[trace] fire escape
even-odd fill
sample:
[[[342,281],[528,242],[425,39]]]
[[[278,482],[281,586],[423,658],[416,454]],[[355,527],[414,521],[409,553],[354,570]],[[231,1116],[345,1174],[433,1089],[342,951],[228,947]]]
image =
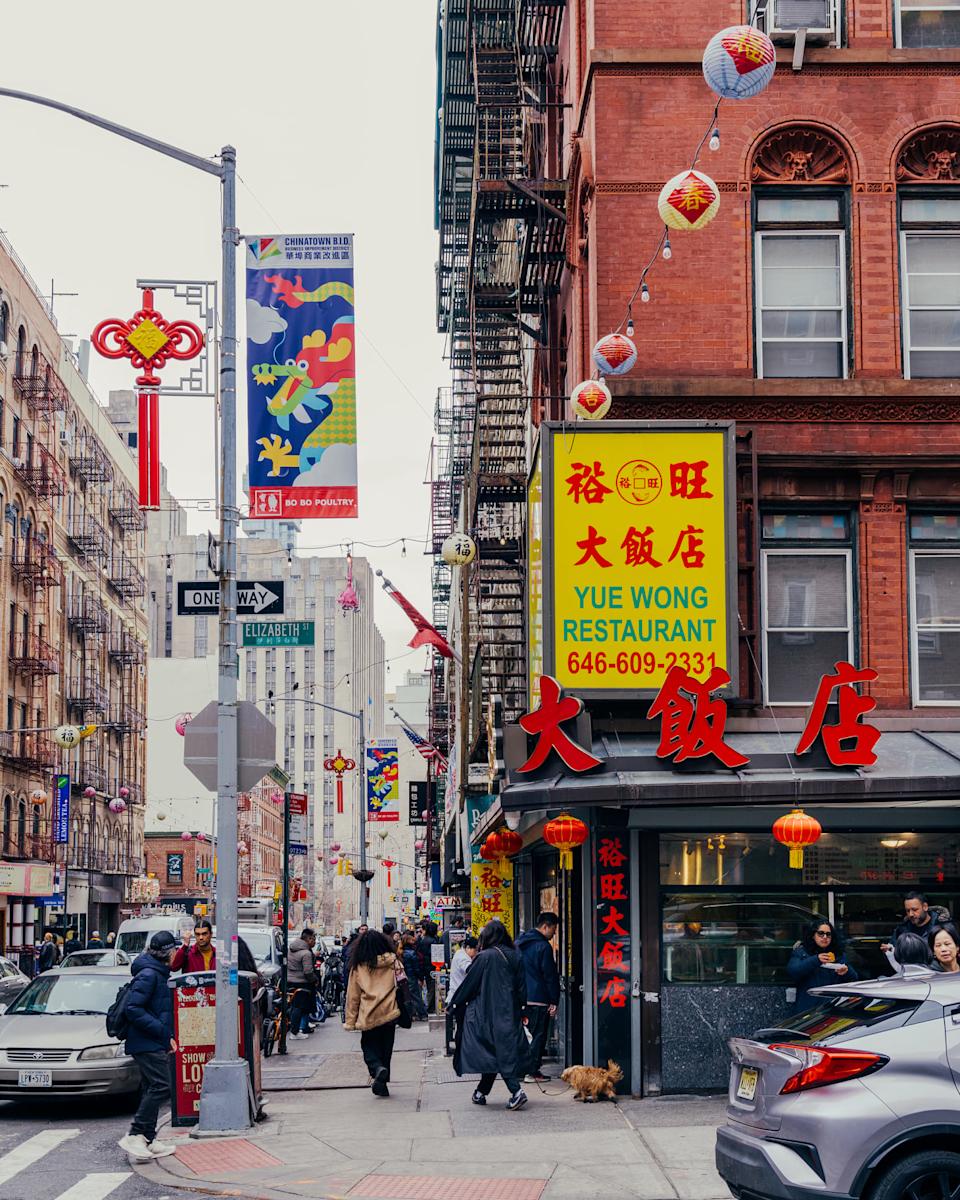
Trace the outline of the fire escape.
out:
[[[476,412],[471,463],[475,507],[472,523],[478,545],[478,568],[472,572],[471,623],[471,692],[502,697],[505,721],[514,722],[527,706],[522,544],[531,402],[530,363],[536,348],[547,343],[548,305],[557,294],[564,261],[566,183],[543,177],[545,158],[541,132],[546,99],[546,74],[555,56],[564,0],[472,0],[469,29],[476,106],[474,162],[467,285],[472,372],[476,391]]]

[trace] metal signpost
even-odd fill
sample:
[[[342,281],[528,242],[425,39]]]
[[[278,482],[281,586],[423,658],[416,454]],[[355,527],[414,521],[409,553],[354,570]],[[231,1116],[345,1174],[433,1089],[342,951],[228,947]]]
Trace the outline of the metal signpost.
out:
[[[200,1106],[200,1130],[210,1133],[249,1129],[253,1116],[253,1097],[247,1064],[238,1056],[237,885],[238,881],[236,796],[238,743],[237,734],[238,653],[237,644],[236,539],[240,513],[237,506],[236,305],[236,248],[240,240],[236,222],[236,152],[234,146],[224,145],[217,160],[192,153],[118,123],[48,97],[8,88],[0,88],[0,95],[55,109],[221,180],[222,193],[220,236],[222,260],[222,355],[219,398],[220,410],[220,590],[218,672],[218,808],[217,835],[221,865],[217,882],[218,941],[230,952],[217,955],[216,1054],[206,1069]]]

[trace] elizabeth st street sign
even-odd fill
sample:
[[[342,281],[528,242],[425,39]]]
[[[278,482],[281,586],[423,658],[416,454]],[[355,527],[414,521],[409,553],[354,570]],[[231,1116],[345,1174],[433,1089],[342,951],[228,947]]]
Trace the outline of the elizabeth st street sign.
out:
[[[237,611],[239,615],[270,616],[282,616],[284,612],[285,586],[283,581],[239,581],[237,585]],[[178,615],[218,615],[220,606],[220,588],[218,583],[209,581],[187,582],[178,581],[177,586]]]

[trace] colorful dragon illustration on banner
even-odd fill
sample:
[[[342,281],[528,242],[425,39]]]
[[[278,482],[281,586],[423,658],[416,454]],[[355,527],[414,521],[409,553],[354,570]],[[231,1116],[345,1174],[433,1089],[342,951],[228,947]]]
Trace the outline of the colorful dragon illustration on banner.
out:
[[[247,242],[247,319],[250,512],[256,518],[357,516],[355,340],[352,235],[252,238]]]

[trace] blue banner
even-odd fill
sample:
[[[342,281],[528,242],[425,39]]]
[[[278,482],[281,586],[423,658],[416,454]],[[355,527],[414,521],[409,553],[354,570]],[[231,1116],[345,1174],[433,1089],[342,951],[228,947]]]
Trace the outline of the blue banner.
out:
[[[257,519],[358,517],[353,238],[351,234],[333,235],[254,237],[246,241],[246,307],[250,517]]]
[[[69,821],[70,791],[69,776],[59,774],[56,778],[56,793],[54,799],[53,830],[55,844],[67,844],[69,840]]]

